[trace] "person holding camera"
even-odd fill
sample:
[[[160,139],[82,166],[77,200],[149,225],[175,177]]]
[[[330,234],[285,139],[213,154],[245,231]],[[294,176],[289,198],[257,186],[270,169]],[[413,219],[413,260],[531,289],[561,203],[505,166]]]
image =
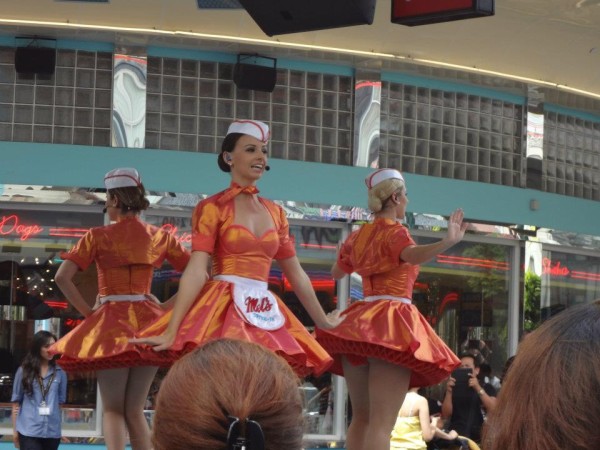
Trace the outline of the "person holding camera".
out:
[[[467,437],[478,443],[481,438],[481,430],[484,420],[484,415],[492,411],[496,404],[496,391],[491,384],[485,382],[482,387],[477,377],[480,369],[479,363],[474,355],[470,353],[464,353],[460,355],[461,367],[453,372],[448,381],[445,395],[442,406],[442,416],[449,419],[448,428],[456,430],[462,436]]]

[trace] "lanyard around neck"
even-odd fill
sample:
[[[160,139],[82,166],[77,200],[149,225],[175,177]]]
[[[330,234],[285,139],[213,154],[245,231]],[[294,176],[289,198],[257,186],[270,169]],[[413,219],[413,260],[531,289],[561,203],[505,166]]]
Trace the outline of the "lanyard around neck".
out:
[[[46,386],[44,386],[42,377],[38,374],[38,382],[39,384],[42,397],[42,402],[45,403],[46,401],[46,397],[48,394],[52,384],[56,375],[56,369],[55,369],[51,376],[50,380]]]

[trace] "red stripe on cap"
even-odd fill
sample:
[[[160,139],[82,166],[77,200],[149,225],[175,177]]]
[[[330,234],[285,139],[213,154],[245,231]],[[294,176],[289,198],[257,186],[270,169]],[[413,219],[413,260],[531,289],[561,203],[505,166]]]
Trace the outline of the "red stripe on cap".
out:
[[[366,183],[368,188],[371,189],[372,187],[372,178],[377,174],[384,170],[388,170],[384,168],[385,169],[380,169],[372,173],[367,180],[367,182]]]
[[[265,137],[263,129],[257,122],[250,120],[236,120],[238,121],[234,121],[235,124],[235,122],[240,123],[248,123],[253,125],[257,127],[259,130],[262,137],[261,141],[263,142],[267,142],[270,136],[268,136]],[[269,134],[270,135],[270,131]]]
[[[132,179],[136,184],[138,187],[141,186],[141,182],[139,180],[132,176],[127,174],[116,174],[118,175],[113,175],[105,177],[105,181],[112,178],[124,177]]]

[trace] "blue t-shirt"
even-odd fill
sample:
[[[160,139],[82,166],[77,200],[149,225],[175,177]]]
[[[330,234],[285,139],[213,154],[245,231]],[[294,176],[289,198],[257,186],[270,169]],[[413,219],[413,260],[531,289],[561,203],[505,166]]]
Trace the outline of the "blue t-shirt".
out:
[[[42,382],[45,391],[54,373],[56,373],[48,390],[45,401],[50,410],[50,415],[39,415],[39,408],[42,402],[42,393],[38,380],[32,382],[33,391],[32,395],[25,394],[22,384],[23,371],[21,366],[17,371],[13,385],[13,390],[11,402],[20,404],[19,413],[17,417],[16,428],[18,432],[24,436],[42,438],[61,438],[61,413],[60,404],[66,403],[67,381],[66,373],[58,366],[50,367]]]

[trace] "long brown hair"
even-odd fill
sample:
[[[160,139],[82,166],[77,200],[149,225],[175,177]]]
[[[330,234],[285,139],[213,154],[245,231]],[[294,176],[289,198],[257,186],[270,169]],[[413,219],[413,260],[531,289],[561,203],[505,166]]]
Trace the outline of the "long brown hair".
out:
[[[40,376],[41,378],[41,354],[42,348],[57,340],[56,336],[48,331],[40,330],[33,337],[30,350],[24,359],[22,365],[22,384],[24,392],[28,395],[33,395],[33,385]],[[53,358],[48,364],[52,367],[56,367],[56,362]]]
[[[153,427],[153,442],[155,450],[222,450],[226,449],[229,415],[243,420],[250,419],[259,423],[263,431],[265,439],[265,450],[300,450],[302,444],[303,422],[298,378],[282,358],[256,344],[228,339],[223,339],[210,342],[180,359],[172,367],[163,381],[159,391]]]
[[[598,396],[600,387],[600,300],[588,304],[571,307],[554,317],[528,336],[521,344],[500,391],[497,405],[490,415],[484,430],[483,447],[487,450],[596,450],[600,442],[600,428],[597,421],[600,416],[600,402]]]

